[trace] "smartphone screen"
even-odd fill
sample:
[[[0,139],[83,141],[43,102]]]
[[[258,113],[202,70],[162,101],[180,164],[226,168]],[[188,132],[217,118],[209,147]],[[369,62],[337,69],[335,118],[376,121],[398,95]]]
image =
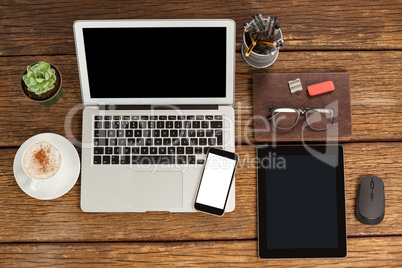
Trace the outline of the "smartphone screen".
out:
[[[223,215],[236,166],[238,157],[237,154],[217,149],[211,148],[207,156],[196,199],[194,204],[195,209],[210,213],[217,215]]]

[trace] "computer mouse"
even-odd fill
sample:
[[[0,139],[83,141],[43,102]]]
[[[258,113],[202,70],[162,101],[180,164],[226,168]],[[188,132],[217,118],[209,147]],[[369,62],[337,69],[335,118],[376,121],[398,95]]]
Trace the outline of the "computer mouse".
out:
[[[374,176],[365,176],[360,179],[357,196],[356,209],[356,215],[360,222],[364,224],[373,225],[379,224],[383,220],[385,212],[385,197],[384,184],[381,178]]]

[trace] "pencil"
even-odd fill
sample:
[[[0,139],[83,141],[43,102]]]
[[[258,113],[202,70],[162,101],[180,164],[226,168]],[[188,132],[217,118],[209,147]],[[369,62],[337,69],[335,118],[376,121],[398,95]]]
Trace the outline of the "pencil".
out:
[[[253,49],[256,45],[257,43],[258,38],[259,40],[260,34],[258,34],[256,38],[255,37],[255,41],[253,38],[250,32],[249,34],[250,38],[252,43],[251,44],[246,53],[245,54],[246,57],[248,57]]]

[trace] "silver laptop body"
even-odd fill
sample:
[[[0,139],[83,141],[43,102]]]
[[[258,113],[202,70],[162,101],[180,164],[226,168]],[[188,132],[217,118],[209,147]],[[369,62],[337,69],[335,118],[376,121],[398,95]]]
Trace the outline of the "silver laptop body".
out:
[[[235,23],[231,20],[105,20],[101,21],[76,21],[74,25],[75,40],[84,108],[83,114],[81,192],[81,209],[86,212],[143,212],[150,211],[195,212],[193,205],[207,150],[211,146],[234,152],[235,126],[233,105],[234,101]],[[235,184],[233,183],[225,211],[232,212],[235,206]]]

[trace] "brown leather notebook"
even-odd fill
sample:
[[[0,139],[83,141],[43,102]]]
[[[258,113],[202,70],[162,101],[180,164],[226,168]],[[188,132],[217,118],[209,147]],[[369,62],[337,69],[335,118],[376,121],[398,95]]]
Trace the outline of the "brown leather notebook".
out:
[[[254,137],[257,142],[290,141],[344,141],[349,140],[352,136],[352,130],[351,109],[349,79],[349,73],[345,72],[338,72],[334,73],[257,73],[253,75],[253,93],[254,115]],[[275,128],[272,124],[271,120],[268,120],[270,107],[299,108],[331,108],[335,110],[333,123],[326,131],[319,131],[311,129],[307,124],[305,120],[305,116],[301,115],[296,126],[289,130],[282,130]],[[310,96],[307,90],[307,86],[323,82],[332,80],[335,87],[334,91],[314,96]],[[303,90],[292,94],[289,88],[288,81],[297,79],[300,78]]]

